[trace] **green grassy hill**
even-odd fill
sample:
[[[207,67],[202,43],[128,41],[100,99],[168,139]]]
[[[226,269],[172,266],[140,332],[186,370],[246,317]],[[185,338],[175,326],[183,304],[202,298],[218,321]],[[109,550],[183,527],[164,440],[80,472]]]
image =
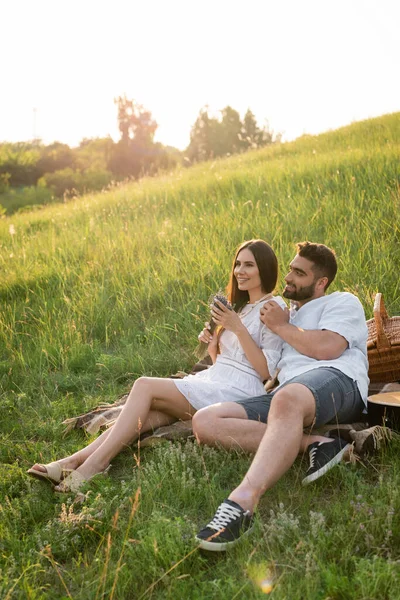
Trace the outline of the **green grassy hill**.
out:
[[[117,457],[108,480],[94,482],[85,505],[79,507],[23,474],[34,460],[48,461],[82,447],[86,440],[81,432],[63,436],[62,420],[125,393],[139,374],[165,376],[193,365],[197,337],[207,314],[205,304],[210,294],[226,285],[235,246],[246,239],[260,236],[275,248],[283,277],[297,241],[306,239],[326,243],[337,251],[340,272],[332,288],[356,293],[371,318],[374,292],[382,290],[390,314],[400,314],[400,168],[400,112],[317,136],[304,136],[297,141],[197,166],[66,203],[0,220],[0,382],[1,386],[0,489],[0,596],[7,598],[221,598],[261,598],[260,582],[272,568],[277,574],[274,599],[399,599],[400,467],[398,441],[369,462],[337,468],[305,490],[299,485],[305,466],[300,460],[261,504],[258,532],[239,548],[222,559],[208,558],[196,551],[192,537],[246,470],[250,458],[184,443],[143,451],[139,461],[134,449]],[[138,488],[142,491],[136,506],[133,501]]]

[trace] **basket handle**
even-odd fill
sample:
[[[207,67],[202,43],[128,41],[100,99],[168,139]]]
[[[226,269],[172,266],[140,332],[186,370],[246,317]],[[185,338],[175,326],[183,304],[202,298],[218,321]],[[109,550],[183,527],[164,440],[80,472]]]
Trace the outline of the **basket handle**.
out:
[[[388,315],[385,307],[383,298],[382,293],[377,293],[375,297],[373,312],[377,335],[377,349],[387,349],[391,347],[390,342],[387,337],[383,327],[383,321],[387,319]]]

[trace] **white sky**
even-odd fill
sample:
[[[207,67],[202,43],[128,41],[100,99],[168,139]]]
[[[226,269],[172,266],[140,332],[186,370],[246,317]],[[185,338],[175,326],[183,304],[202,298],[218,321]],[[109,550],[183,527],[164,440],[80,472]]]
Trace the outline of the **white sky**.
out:
[[[262,125],[266,119],[275,132],[284,132],[284,139],[292,139],[304,133],[317,133],[359,120],[400,110],[399,44],[400,16],[399,0],[55,0],[2,0],[0,7],[0,141],[23,141],[39,136],[46,144],[56,140],[76,146],[82,138],[110,135],[117,141],[118,135],[114,97],[125,93],[149,109],[159,125],[156,140],[184,149],[188,145],[190,130],[201,107],[208,104],[215,112],[229,104],[243,115],[249,106]]]

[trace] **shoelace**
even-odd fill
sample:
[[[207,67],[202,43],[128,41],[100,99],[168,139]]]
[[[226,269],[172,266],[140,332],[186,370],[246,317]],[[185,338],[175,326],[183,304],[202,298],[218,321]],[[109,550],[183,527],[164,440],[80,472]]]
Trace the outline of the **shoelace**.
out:
[[[214,517],[207,527],[218,531],[227,527],[230,522],[241,516],[241,510],[240,510],[225,503],[222,503],[219,507]]]
[[[312,448],[309,454],[310,461],[310,465],[309,467],[310,469],[313,468],[315,460],[315,456],[317,451],[317,448]]]

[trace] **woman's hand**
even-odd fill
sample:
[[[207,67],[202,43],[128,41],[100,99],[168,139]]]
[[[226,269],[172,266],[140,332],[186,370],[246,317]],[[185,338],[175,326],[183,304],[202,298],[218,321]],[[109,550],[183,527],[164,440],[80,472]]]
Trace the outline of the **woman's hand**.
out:
[[[205,326],[198,336],[199,341],[209,345],[207,349],[210,356],[213,362],[215,362],[217,356],[218,348],[218,336],[216,332],[212,334],[210,330],[211,328],[210,323],[206,322]]]
[[[244,328],[243,324],[237,313],[233,310],[226,307],[220,302],[216,299],[211,310],[212,319],[217,325],[222,326],[225,330],[230,331],[236,334]]]
[[[210,330],[211,329],[210,324],[211,323],[207,322],[206,321],[205,326],[198,336],[198,340],[206,344],[210,344],[212,341],[214,336],[213,335]]]

